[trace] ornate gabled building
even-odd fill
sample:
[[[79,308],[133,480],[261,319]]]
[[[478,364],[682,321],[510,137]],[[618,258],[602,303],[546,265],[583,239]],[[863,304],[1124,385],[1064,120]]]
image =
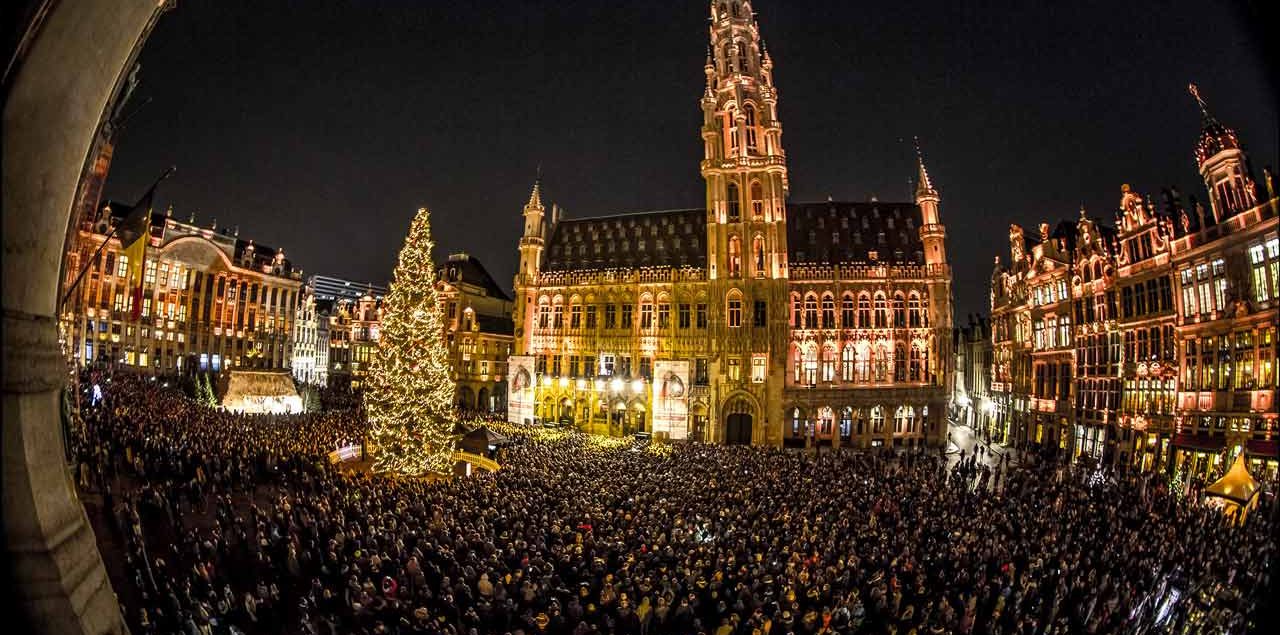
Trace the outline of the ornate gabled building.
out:
[[[555,205],[548,216],[539,182],[525,206],[519,268],[515,280],[515,350],[509,365],[511,420],[561,420],[600,433],[650,432],[661,437],[775,445],[902,446],[940,443],[945,436],[944,416],[951,378],[951,282],[937,192],[920,159],[915,201],[789,203],[788,172],[771,57],[765,48],[749,1],[712,2],[701,134],[704,152],[699,171],[706,185],[705,207],[566,220]]]
[[[281,369],[289,367],[293,324],[303,276],[285,256],[284,251],[240,238],[238,228],[202,227],[173,218],[172,212],[149,212],[141,290],[127,288],[128,258],[114,229],[124,220],[128,206],[107,202],[80,219],[66,256],[63,282],[62,335],[73,360],[80,366],[121,365],[159,376],[240,369]]]
[[[1172,208],[1171,271],[1177,286],[1176,338],[1181,367],[1178,384],[1173,462],[1183,473],[1194,475],[1222,472],[1237,451],[1246,452],[1253,474],[1276,475],[1280,432],[1276,396],[1280,381],[1276,366],[1280,350],[1280,241],[1277,232],[1280,204],[1271,173],[1264,170],[1264,191],[1259,191],[1247,158],[1234,131],[1215,119],[1193,85],[1192,90],[1202,114],[1202,131],[1194,154],[1208,193],[1209,208],[1192,201],[1187,209],[1174,197]]]
[[[1097,338],[1084,340],[1079,352],[1085,359],[1076,366],[1085,367],[1101,355],[1119,381],[1109,379],[1100,388],[1107,390],[1112,400],[1119,393],[1119,407],[1112,433],[1117,445],[1115,461],[1147,470],[1164,468],[1170,438],[1174,428],[1174,404],[1178,366],[1170,244],[1172,225],[1168,217],[1155,207],[1149,197],[1145,200],[1125,184],[1116,218],[1117,238],[1110,252],[1115,276],[1103,279],[1109,296],[1115,328],[1095,315],[1096,322],[1089,320],[1088,304],[1081,300],[1085,323],[1106,326],[1097,330],[1108,332],[1107,349],[1115,351],[1118,337],[1120,346],[1119,364],[1112,360],[1114,356],[1100,351],[1103,344]],[[1096,400],[1077,399],[1084,412],[1093,412]],[[1095,283],[1097,292],[1104,289],[1103,283]]]
[[[506,361],[513,349],[512,298],[498,285],[479,260],[465,253],[454,253],[437,271],[437,294],[445,309],[444,321],[451,368],[457,386],[455,396],[456,404],[459,409],[481,412],[504,412],[506,405]]]
[[[1113,229],[1083,215],[1070,232],[1065,223],[1052,233],[1042,224],[1040,239],[1024,237],[1020,226],[1011,227],[1010,263],[1002,266],[998,257],[991,285],[993,368],[997,426],[1007,442],[1049,445],[1119,465],[1205,475],[1226,467],[1225,453],[1247,452],[1254,469],[1274,474],[1277,466],[1277,309],[1280,304],[1280,241],[1276,237],[1277,197],[1268,172],[1266,199],[1261,198],[1234,132],[1214,119],[1197,95],[1204,124],[1195,155],[1212,204],[1208,210],[1193,201],[1186,206],[1176,188],[1163,191],[1161,207],[1124,185]]]

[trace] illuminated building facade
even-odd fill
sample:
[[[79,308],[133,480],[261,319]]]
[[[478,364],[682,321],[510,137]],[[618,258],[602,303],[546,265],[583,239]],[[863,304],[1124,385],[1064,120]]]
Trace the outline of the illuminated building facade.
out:
[[[63,288],[64,295],[87,262],[88,270],[63,307],[63,335],[74,360],[81,365],[126,365],[157,375],[221,371],[225,369],[286,369],[292,357],[290,339],[301,286],[301,272],[294,269],[283,251],[238,238],[237,231],[204,228],[172,218],[171,213],[151,213],[140,308],[135,312],[134,295],[125,283],[129,265],[117,237],[107,237],[124,216],[107,203],[95,214],[82,217],[66,261]],[[104,241],[108,243],[98,259],[89,262]]]
[[[366,293],[355,300],[345,298],[334,301],[320,301],[333,303],[328,312],[329,327],[328,366],[327,385],[335,388],[359,390],[366,376],[379,339],[382,308],[382,300]]]
[[[1161,206],[1123,185],[1114,229],[1082,215],[1073,227],[1063,222],[1054,232],[1042,224],[1039,238],[1026,237],[1016,224],[1010,231],[1010,264],[997,263],[991,286],[993,365],[997,425],[1013,443],[1032,442],[1143,470],[1182,470],[1203,475],[1225,467],[1224,451],[1245,451],[1258,470],[1276,471],[1277,307],[1280,303],[1280,245],[1276,236],[1277,199],[1269,173],[1266,177],[1266,199],[1262,201],[1234,132],[1217,122],[1200,101],[1205,125],[1195,154],[1212,203],[1208,212],[1193,200],[1186,206],[1175,188],[1163,191]]]
[[[478,259],[466,254],[452,254],[436,271],[436,288],[443,310],[450,364],[457,387],[457,406],[462,409],[488,412],[505,410],[506,362],[512,347],[511,298],[497,284]],[[299,307],[294,334],[293,374],[300,382],[358,391],[362,385],[379,340],[385,289],[375,285],[322,276],[312,276]],[[352,288],[365,291],[352,297]]]
[[[294,323],[291,370],[293,377],[299,382],[310,385],[323,387],[328,385],[330,325],[330,320],[335,304],[335,300],[318,298],[314,292],[314,287],[308,284],[299,305]]]
[[[915,201],[788,203],[788,173],[771,58],[763,46],[749,1],[713,2],[701,134],[705,154],[699,168],[706,185],[706,207],[567,220],[555,205],[548,215],[538,183],[523,211],[524,229],[515,284],[515,354],[511,360],[510,418],[515,421],[560,420],[605,434],[651,433],[660,437],[768,445],[905,446],[941,443],[951,378],[951,282],[939,209],[940,197],[920,160]]]
[[[953,420],[960,424],[969,426],[985,441],[994,440],[996,432],[994,425],[994,404],[990,390],[990,378],[992,366],[992,341],[990,323],[983,315],[976,318],[971,314],[967,326],[954,328],[953,348],[955,356],[953,391],[951,410]]]
[[[1197,166],[1208,190],[1209,207],[1193,203],[1189,209],[1178,206],[1171,246],[1172,271],[1177,287],[1176,338],[1181,367],[1176,406],[1177,429],[1173,441],[1175,466],[1190,476],[1220,472],[1228,466],[1237,451],[1245,451],[1252,473],[1269,479],[1276,474],[1278,428],[1276,395],[1280,380],[1276,367],[1280,344],[1280,240],[1276,231],[1280,204],[1270,172],[1264,170],[1264,200],[1234,131],[1217,121],[1197,94],[1202,116],[1202,131],[1196,150]]]
[[[455,400],[459,409],[483,412],[506,411],[506,363],[513,346],[512,299],[495,281],[479,260],[465,253],[451,254],[437,272],[436,292],[445,311],[444,320],[450,365],[456,385]]]

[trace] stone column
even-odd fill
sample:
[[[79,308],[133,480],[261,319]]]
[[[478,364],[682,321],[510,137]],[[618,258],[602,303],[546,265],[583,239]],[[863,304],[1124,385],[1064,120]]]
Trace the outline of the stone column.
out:
[[[23,632],[82,634],[122,633],[126,630],[91,530],[66,469],[59,415],[59,399],[66,372],[57,343],[56,311],[60,267],[72,204],[99,124],[163,5],[157,0],[81,0],[73,2],[27,4],[48,6],[23,31],[26,36],[9,79],[11,83],[3,112],[3,294],[3,517],[6,553],[10,564],[9,589],[29,622]]]

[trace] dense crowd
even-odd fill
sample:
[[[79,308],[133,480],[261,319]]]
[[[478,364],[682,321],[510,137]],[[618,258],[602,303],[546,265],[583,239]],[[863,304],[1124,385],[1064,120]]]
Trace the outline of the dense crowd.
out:
[[[1244,632],[1270,587],[1269,566],[1277,552],[1271,514],[1259,509],[1240,527],[1147,476],[1097,478],[1060,464],[986,467],[969,456],[958,462],[936,451],[875,454],[691,445],[657,445],[493,424],[519,444],[502,451],[498,473],[427,482],[344,474],[325,460],[325,453],[361,437],[359,411],[275,417],[244,417],[208,409],[140,380],[117,377],[100,405],[87,409],[79,449],[81,490],[103,498],[108,537],[125,555],[114,576],[133,633],[395,633],[652,634],[985,633],[993,634],[1183,632],[1216,619],[1221,631]]]

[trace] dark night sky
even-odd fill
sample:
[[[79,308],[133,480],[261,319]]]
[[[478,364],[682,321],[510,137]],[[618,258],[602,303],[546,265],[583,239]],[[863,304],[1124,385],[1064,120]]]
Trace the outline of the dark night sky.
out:
[[[472,3],[385,1],[240,2],[181,0],[161,20],[141,55],[139,96],[153,99],[130,121],[119,142],[106,196],[131,201],[170,163],[179,170],[162,188],[156,205],[173,205],[178,218],[241,226],[241,236],[282,247],[305,272],[386,281],[415,209],[430,206],[439,253],[468,250],[508,285],[514,268],[522,208],[540,162],[547,194],[573,217],[704,205],[699,131],[708,2],[527,2],[500,0]],[[969,312],[985,312],[992,257],[1007,252],[1007,225],[1075,218],[1082,202],[1092,214],[1111,220],[1124,182],[1147,194],[1177,183],[1186,194],[1202,190],[1192,156],[1200,118],[1185,86],[1195,80],[1220,120],[1238,130],[1256,169],[1278,163],[1276,87],[1245,11],[1219,0],[1180,3],[1104,1],[1033,3],[1024,1],[871,3],[798,0],[759,0],[756,9],[775,67],[794,201],[908,197],[907,179],[915,175],[909,138],[919,135],[931,173],[941,192],[955,277],[957,323]]]

